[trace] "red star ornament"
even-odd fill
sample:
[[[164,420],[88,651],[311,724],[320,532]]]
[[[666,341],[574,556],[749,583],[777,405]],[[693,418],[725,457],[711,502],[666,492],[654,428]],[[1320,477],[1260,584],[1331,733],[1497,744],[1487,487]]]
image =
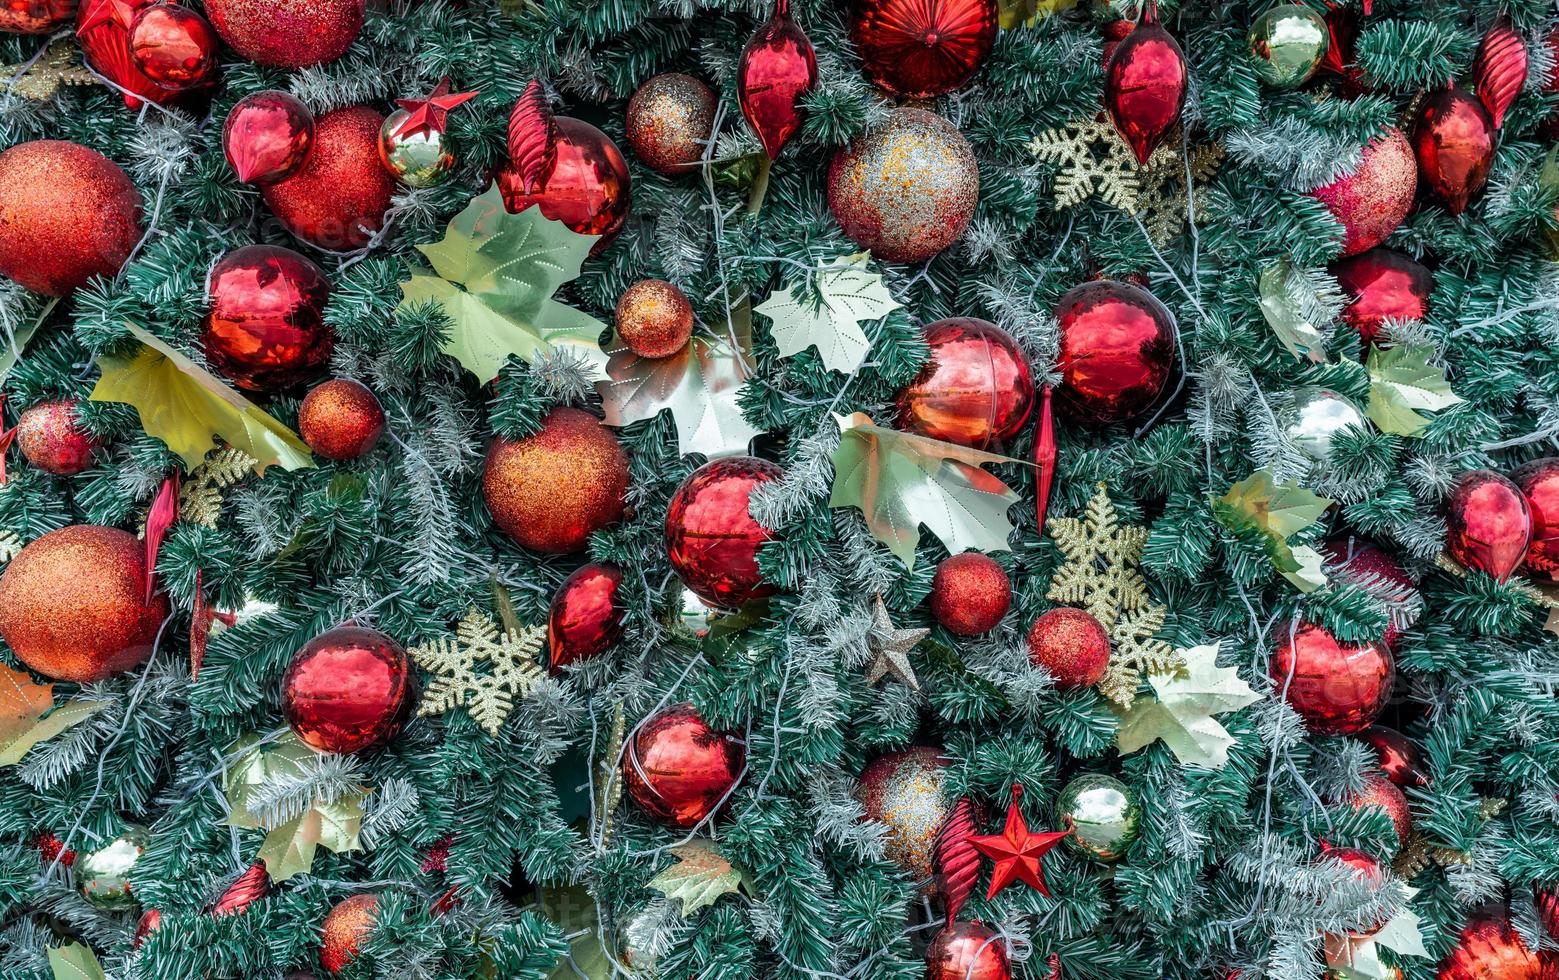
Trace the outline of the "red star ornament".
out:
[[[393,135],[397,140],[421,134],[431,135],[444,133],[448,112],[476,97],[477,91],[450,94],[450,81],[446,76],[427,97],[418,99],[397,99],[397,105],[409,114]]]
[[[979,853],[993,861],[995,866],[987,896],[988,901],[1015,881],[1021,881],[1050,897],[1043,875],[1041,858],[1068,836],[1069,832],[1031,833],[1018,805],[1023,786],[1016,784],[1012,787],[1012,797],[1002,834],[973,837],[969,842]]]

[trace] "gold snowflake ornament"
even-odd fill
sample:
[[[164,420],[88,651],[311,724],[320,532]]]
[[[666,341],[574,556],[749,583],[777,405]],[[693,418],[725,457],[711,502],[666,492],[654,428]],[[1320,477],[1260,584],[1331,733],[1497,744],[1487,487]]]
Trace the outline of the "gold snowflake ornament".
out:
[[[543,673],[535,660],[546,639],[544,627],[524,627],[517,631],[503,630],[489,618],[473,607],[456,627],[456,635],[408,650],[415,663],[436,676],[421,698],[418,716],[436,715],[464,706],[474,721],[489,734],[496,737],[517,700],[528,695],[542,679]]]
[[[10,87],[11,92],[28,100],[42,101],[53,97],[62,85],[83,85],[96,83],[97,79],[81,65],[76,48],[69,43],[57,43],[49,47],[45,53],[30,65],[26,62],[0,67],[0,77],[14,80]]]
[[[214,528],[220,516],[225,490],[252,472],[257,462],[254,458],[237,449],[226,447],[209,454],[205,461],[193,471],[179,490],[179,516],[184,521]]]

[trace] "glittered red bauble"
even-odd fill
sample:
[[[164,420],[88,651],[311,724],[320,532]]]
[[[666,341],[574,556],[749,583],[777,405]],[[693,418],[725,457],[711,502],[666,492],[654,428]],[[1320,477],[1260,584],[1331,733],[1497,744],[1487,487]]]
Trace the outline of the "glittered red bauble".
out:
[[[1105,70],[1104,103],[1119,133],[1133,149],[1140,164],[1145,164],[1163,139],[1180,121],[1188,89],[1188,70],[1183,51],[1175,40],[1157,21],[1155,4],[1149,3],[1136,27],[1116,45]]]
[[[136,66],[132,56],[129,38],[137,13],[159,0],[82,0],[77,13],[77,40],[87,63],[100,74],[124,90],[121,94],[127,107],[132,110],[140,110],[143,100],[165,105],[174,100],[178,94],[157,84]]]
[[[928,949],[926,955],[926,980],[1011,980],[1012,974],[1005,940],[991,928],[977,922],[955,922],[942,929]]]
[[[965,552],[948,558],[939,565],[932,582],[929,603],[934,618],[943,626],[957,635],[972,636],[986,633],[999,624],[1011,605],[1012,587],[1006,571],[990,557],[978,552]]]
[[[1428,779],[1421,767],[1417,750],[1409,739],[1399,731],[1382,725],[1371,725],[1354,737],[1375,749],[1380,770],[1391,783],[1398,787],[1420,787],[1428,785]]]
[[[344,754],[354,753],[386,744],[401,730],[415,699],[414,678],[407,652],[394,640],[376,630],[349,625],[326,631],[307,643],[293,658],[282,679],[282,710],[297,737],[317,751]]]
[[[285,68],[299,68],[334,60],[347,51],[362,29],[365,15],[365,0],[205,0],[206,11],[217,31],[232,49],[243,57],[263,65]]]
[[[624,785],[629,796],[651,817],[673,827],[690,828],[715,813],[743,773],[747,747],[736,736],[712,730],[691,705],[683,704],[666,708],[642,724],[631,736],[623,760]]]
[[[177,92],[198,88],[212,82],[217,66],[219,42],[209,23],[197,11],[172,3],[158,3],[142,8],[133,21],[129,36],[132,61],[139,71],[160,87]]]
[[[1110,638],[1101,623],[1087,611],[1069,607],[1057,607],[1041,615],[1031,627],[1027,638],[1030,662],[1037,667],[1042,667],[1054,677],[1058,686],[1066,688],[1092,686],[1102,680],[1107,668],[1111,652]]]
[[[996,0],[855,0],[851,24],[851,39],[863,62],[864,72],[873,83],[899,98],[924,99],[954,91],[969,81],[982,65],[992,49],[998,28]]]
[[[483,496],[499,528],[520,545],[538,551],[562,554],[582,550],[590,534],[618,520],[623,513],[628,482],[628,460],[616,437],[592,415],[579,409],[560,407],[547,414],[538,433],[519,440],[496,438],[488,450],[483,479]]]
[[[1438,980],[1559,980],[1559,961],[1550,953],[1538,953],[1530,950],[1512,926],[1505,909],[1484,909],[1468,921],[1459,934],[1455,948],[1439,965]]]
[[[712,133],[717,104],[714,93],[703,81],[685,74],[672,72],[653,76],[639,86],[630,100],[626,114],[626,135],[629,145],[644,163],[660,173],[672,176],[687,174],[703,159]]]
[[[67,476],[82,472],[91,465],[93,451],[101,444],[78,425],[76,414],[80,401],[72,399],[41,403],[22,412],[16,427],[16,441],[23,455],[34,467],[56,475]]]
[[[964,234],[979,199],[979,175],[973,150],[960,132],[945,118],[924,110],[904,107],[893,111],[885,123],[834,155],[828,173],[828,208],[847,236],[886,262],[917,263],[937,255]]]
[[[1056,306],[1061,345],[1058,365],[1064,382],[1055,392],[1060,409],[1078,419],[1102,425],[1127,421],[1154,407],[1165,394],[1175,368],[1176,327],[1170,312],[1150,293],[1129,283],[1101,280],[1080,284],[1063,295]]]
[[[322,925],[320,959],[321,966],[332,974],[341,972],[361,951],[362,946],[370,937],[375,926],[378,912],[378,898],[372,894],[357,894],[337,903],[327,915]]]
[[[314,117],[300,100],[285,91],[267,90],[243,97],[229,113],[223,129],[224,152],[240,181],[257,185],[274,183],[292,175],[302,166],[313,143],[315,128]]]
[[[1402,789],[1385,774],[1370,774],[1364,777],[1364,786],[1362,790],[1347,797],[1344,801],[1353,811],[1361,811],[1371,808],[1380,808],[1389,818],[1397,835],[1399,847],[1405,846],[1412,836],[1413,820],[1409,802]]]
[[[146,603],[145,547],[135,536],[119,529],[90,525],[72,525],[49,533],[25,546],[0,575],[0,635],[23,664],[52,679],[82,683],[102,680],[143,663],[151,654],[158,631],[170,613],[167,599],[159,593]]]
[[[210,274],[211,307],[204,325],[203,342],[208,363],[219,373],[246,391],[273,393],[293,386],[318,373],[329,361],[335,337],[322,316],[332,288],[323,270],[308,258],[287,248],[250,244],[227,253],[214,265]]]
[[[1527,551],[1533,528],[1531,513],[1525,497],[1517,485],[1498,473],[1488,470],[1474,470],[1461,475],[1453,486],[1445,505],[1447,526],[1447,548],[1453,558],[1465,567],[1482,571],[1503,582],[1520,565]]]
[[[624,626],[624,611],[617,594],[623,578],[622,570],[613,564],[591,563],[580,567],[564,581],[552,600],[548,618],[549,671],[554,676],[560,675],[565,665],[599,656],[622,638]]]
[[[619,148],[604,132],[584,121],[559,115],[553,119],[556,134],[552,144],[555,149],[555,161],[541,184],[527,184],[520,172],[512,163],[495,174],[507,210],[515,214],[534,204],[549,219],[562,222],[578,234],[602,236],[590,251],[593,256],[605,249],[625,225],[631,202],[631,180],[627,164]]]
[[[1271,658],[1269,673],[1277,688],[1314,733],[1325,735],[1351,734],[1362,730],[1374,720],[1390,696],[1395,676],[1394,658],[1383,643],[1341,644],[1325,627],[1303,622],[1296,629],[1282,628],[1278,647]]]
[[[1525,557],[1526,566],[1532,570],[1552,575],[1559,570],[1559,457],[1548,457],[1531,461],[1516,470],[1511,477],[1528,504],[1532,529]]]
[[[398,184],[379,158],[379,134],[385,117],[371,107],[359,106],[335,110],[316,119],[313,148],[295,174],[263,188],[264,198],[274,214],[292,234],[324,249],[344,250],[362,247],[383,227],[384,218]]]
[[[4,0],[0,5],[0,31],[12,33],[35,34],[48,33],[76,16],[77,0]]]
[[[668,505],[665,534],[668,558],[686,586],[705,602],[721,608],[735,608],[754,598],[774,594],[775,587],[763,582],[756,560],[758,548],[773,535],[749,515],[749,500],[753,488],[782,476],[781,468],[768,461],[742,456],[713,460],[692,473],[679,488]]]
[[[1423,320],[1428,313],[1430,296],[1434,287],[1433,275],[1426,267],[1398,252],[1382,248],[1377,248],[1335,263],[1331,270],[1349,301],[1342,314],[1343,320],[1357,330],[1365,346],[1376,343],[1385,320]]]
[[[962,316],[928,324],[922,333],[932,355],[918,377],[898,395],[899,424],[903,429],[940,440],[985,449],[1015,437],[1030,417],[1035,392],[1030,365],[1015,341],[1008,333],[989,321]]]
[[[880,756],[868,763],[861,773],[854,792],[868,819],[885,824],[884,855],[912,874],[918,882],[932,877],[935,846],[942,828],[956,803],[945,786],[948,761],[939,749],[926,746],[917,746]]]
[[[1408,140],[1398,129],[1388,130],[1365,148],[1356,169],[1311,192],[1344,226],[1343,256],[1356,255],[1380,244],[1399,226],[1412,207],[1418,184],[1418,167]]]
[[[1389,620],[1381,639],[1389,646],[1393,646],[1401,630],[1411,628],[1422,613],[1423,600],[1415,582],[1395,559],[1377,546],[1351,537],[1338,537],[1325,542],[1321,550],[1325,560],[1324,567],[1327,574],[1339,583],[1355,586],[1378,600],[1387,610]]]
[[[1477,97],[1458,86],[1452,86],[1426,99],[1419,111],[1413,142],[1421,179],[1430,192],[1440,199],[1454,216],[1464,211],[1472,195],[1483,187],[1493,162],[1495,127],[1487,110]]]
[[[51,296],[64,296],[97,276],[112,277],[119,271],[143,233],[140,220],[142,199],[134,185],[117,165],[95,150],[69,142],[46,140],[18,144],[0,153],[0,272],[28,289]]]
[[[618,335],[630,350],[641,357],[656,359],[668,357],[681,351],[691,337],[694,324],[693,310],[684,292],[674,284],[658,279],[637,281],[622,294],[615,308],[615,323]]]
[[[332,379],[312,389],[304,399],[299,411],[299,434],[314,453],[332,460],[343,461],[360,458],[374,447],[384,432],[386,419],[383,409],[373,392],[357,381],[346,379]]]
[[[738,100],[745,118],[758,136],[767,156],[773,160],[802,125],[805,114],[798,102],[817,82],[817,68],[814,48],[809,38],[788,12],[788,0],[777,0],[775,15],[753,35],[744,49],[738,68],[737,84]]]

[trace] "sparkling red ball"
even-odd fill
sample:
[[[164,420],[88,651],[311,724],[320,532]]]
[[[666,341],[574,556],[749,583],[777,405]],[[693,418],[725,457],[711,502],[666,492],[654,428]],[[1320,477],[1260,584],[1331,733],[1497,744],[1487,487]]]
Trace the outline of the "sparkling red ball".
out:
[[[1057,607],[1041,615],[1031,627],[1027,637],[1030,661],[1033,665],[1043,668],[1055,678],[1057,685],[1064,688],[1092,686],[1102,680],[1108,666],[1111,650],[1110,638],[1102,624],[1087,611],[1069,607]]]
[[[289,92],[266,90],[249,95],[238,101],[230,111],[224,124],[223,136],[224,154],[241,182],[259,185],[274,183],[292,175],[302,166],[313,144],[315,128],[314,117],[304,104]]]
[[[623,513],[628,482],[628,460],[616,437],[590,413],[560,406],[544,418],[540,432],[523,439],[496,438],[489,448],[483,476],[483,495],[498,527],[521,546],[538,551],[561,554],[582,550],[590,534],[618,520]]]
[[[48,33],[75,17],[78,0],[6,0],[0,7],[0,31],[11,33],[34,34]]]
[[[575,570],[563,583],[552,599],[548,619],[549,672],[556,677],[565,665],[599,656],[621,640],[624,628],[624,612],[618,593],[623,577],[622,570],[613,564],[589,563]]]
[[[34,467],[56,475],[67,476],[82,472],[91,466],[94,450],[101,444],[81,427],[77,419],[78,400],[68,399],[48,402],[33,406],[22,413],[16,427],[16,442],[23,455]]]
[[[647,358],[665,358],[680,352],[691,338],[694,324],[693,310],[684,292],[674,284],[658,279],[639,280],[623,292],[615,308],[615,323],[619,337],[637,355]]]
[[[299,433],[313,452],[332,460],[343,461],[357,459],[372,450],[384,432],[386,421],[385,413],[374,393],[361,383],[348,379],[332,379],[312,389],[304,399],[299,411]]]
[[[318,373],[328,363],[334,344],[333,332],[323,319],[332,286],[323,270],[310,259],[293,250],[267,245],[249,245],[227,252],[213,267],[208,280],[212,303],[204,324],[203,341],[206,358],[214,370],[248,392],[274,393],[297,385]]]
[[[1270,661],[1269,673],[1274,685],[1315,734],[1337,735],[1357,733],[1371,724],[1389,699],[1395,678],[1394,658],[1382,642],[1341,644],[1332,633],[1317,624],[1305,623],[1280,630],[1280,642]]]
[[[743,772],[747,748],[736,736],[713,730],[689,704],[670,706],[644,722],[630,737],[622,764],[626,792],[635,803],[656,820],[673,827],[690,828],[715,814]]]
[[[1525,558],[1526,566],[1533,571],[1552,576],[1559,568],[1559,457],[1548,457],[1529,462],[1512,473],[1511,478],[1520,490],[1527,502],[1532,528]]]
[[[923,99],[951,92],[965,85],[982,66],[993,46],[998,29],[996,0],[943,0],[934,4],[917,0],[855,0],[851,20],[851,41],[861,58],[866,76],[877,86],[900,98]]]
[[[1447,548],[1453,558],[1464,567],[1482,571],[1503,582],[1520,565],[1526,554],[1533,529],[1533,522],[1527,499],[1516,485],[1504,476],[1489,470],[1474,470],[1462,474],[1456,481],[1446,502]]]
[[[381,228],[398,184],[380,160],[378,145],[384,115],[363,105],[331,111],[315,120],[313,148],[293,175],[264,187],[263,195],[271,210],[292,234],[320,248],[345,251],[365,246]]]
[[[244,58],[266,66],[294,69],[334,60],[346,52],[361,31],[365,16],[365,0],[206,0],[206,11],[217,31],[232,49]]]
[[[571,117],[557,116],[553,121],[556,129],[555,162],[544,182],[526,189],[525,179],[512,164],[499,170],[495,176],[507,210],[515,214],[535,204],[549,220],[560,221],[578,234],[602,236],[591,249],[592,256],[603,251],[623,228],[631,207],[631,178],[625,158],[615,142],[593,125]]]
[[[210,83],[217,66],[219,42],[209,23],[195,10],[173,3],[158,3],[142,8],[132,23],[129,39],[132,61],[138,70],[157,85],[171,91],[184,91]]]
[[[1413,819],[1409,802],[1403,790],[1384,773],[1373,773],[1366,776],[1362,790],[1348,796],[1344,801],[1353,810],[1362,811],[1374,808],[1383,811],[1390,820],[1398,839],[1398,847],[1405,847],[1411,838],[1413,830]]]
[[[1311,192],[1344,225],[1343,256],[1356,255],[1380,244],[1399,226],[1413,205],[1418,183],[1418,168],[1412,148],[1402,131],[1392,128],[1364,148],[1360,162],[1354,170]]]
[[[1176,326],[1168,310],[1150,292],[1128,283],[1101,280],[1084,283],[1069,290],[1058,302],[1055,313],[1060,330],[1061,347],[1058,362],[1063,384],[1055,391],[1058,406],[1073,417],[1100,425],[1129,421],[1159,404],[1165,395],[1176,365]]]
[[[626,134],[629,145],[643,162],[656,171],[671,176],[689,174],[703,158],[712,133],[716,104],[714,93],[705,82],[685,74],[672,72],[653,76],[642,83],[632,95],[626,113]]]
[[[1012,974],[1005,940],[991,928],[979,922],[954,922],[943,928],[932,942],[926,953],[926,980],[1011,980]]]
[[[1475,913],[1458,934],[1455,948],[1439,965],[1437,980],[1559,980],[1559,959],[1550,952],[1533,952],[1512,926],[1507,911],[1501,908],[1488,908]]]
[[[0,153],[0,272],[28,289],[51,296],[67,295],[96,276],[111,277],[117,273],[142,235],[140,194],[123,171],[113,162],[95,150],[73,143],[51,139],[18,144]]]
[[[329,973],[339,973],[360,954],[363,945],[371,936],[377,921],[378,899],[374,894],[357,894],[349,897],[336,904],[327,915],[322,925],[320,959],[321,966]]]
[[[408,655],[395,640],[375,630],[352,625],[326,631],[307,643],[293,658],[282,679],[282,709],[293,732],[306,744],[321,752],[350,754],[385,745],[402,729],[415,699],[415,681]]]
[[[950,557],[941,562],[933,578],[929,600],[930,609],[937,622],[955,634],[966,636],[983,634],[995,628],[1010,608],[1012,596],[1011,582],[1005,570],[990,557],[978,552],[966,552]]]
[[[1416,583],[1397,560],[1378,546],[1350,536],[1339,536],[1325,542],[1320,549],[1324,559],[1323,570],[1336,582],[1356,587],[1380,601],[1392,612],[1381,638],[1387,646],[1395,646],[1400,630],[1414,626],[1422,612],[1423,600]]]
[[[758,523],[749,513],[750,494],[757,486],[781,477],[781,468],[770,462],[750,457],[730,457],[709,462],[690,475],[673,496],[668,507],[665,529],[668,558],[686,586],[705,602],[721,608],[735,608],[754,598],[774,594],[774,587],[763,582],[756,560],[759,547],[773,537],[771,531]]]
[[[1398,252],[1377,248],[1338,262],[1331,269],[1348,300],[1341,319],[1357,330],[1365,346],[1376,344],[1386,320],[1423,320],[1429,312],[1429,299],[1434,287],[1433,275],[1426,267]]]
[[[983,449],[991,448],[1016,436],[1028,421],[1035,393],[1030,365],[1014,339],[997,325],[978,318],[958,317],[927,324],[922,333],[932,355],[918,377],[898,395],[899,427],[935,439]]]

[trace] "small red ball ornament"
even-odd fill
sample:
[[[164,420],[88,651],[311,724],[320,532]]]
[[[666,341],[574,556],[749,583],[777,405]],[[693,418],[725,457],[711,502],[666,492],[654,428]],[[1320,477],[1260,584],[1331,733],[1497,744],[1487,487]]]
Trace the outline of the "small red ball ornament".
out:
[[[1149,0],[1136,27],[1116,45],[1105,70],[1104,103],[1119,133],[1132,148],[1140,164],[1145,165],[1155,149],[1180,121],[1188,89],[1188,67],[1182,50],[1174,38],[1158,22],[1155,1]]]
[[[1453,558],[1465,567],[1482,571],[1502,582],[1521,564],[1526,554],[1533,529],[1531,513],[1526,500],[1519,487],[1503,476],[1490,470],[1475,470],[1462,474],[1456,481],[1446,502],[1447,548]]]
[[[331,974],[339,973],[360,954],[363,945],[370,937],[377,922],[378,900],[374,894],[357,894],[337,903],[327,915],[322,925],[320,959],[321,966]]]
[[[178,93],[159,85],[141,71],[134,62],[130,42],[130,33],[138,12],[154,4],[158,0],[82,0],[77,13],[77,40],[87,63],[100,74],[119,87],[125,105],[132,110],[139,110],[145,101],[165,105],[176,99]]]
[[[1366,147],[1356,170],[1310,192],[1344,225],[1343,256],[1355,255],[1379,245],[1399,226],[1413,205],[1418,183],[1418,169],[1411,145],[1401,132],[1393,127]]]
[[[76,415],[80,400],[68,399],[39,404],[22,412],[16,427],[16,441],[23,455],[34,467],[59,476],[76,475],[91,466],[93,451],[100,446],[100,442],[80,427]]]
[[[737,84],[738,100],[744,116],[757,135],[769,159],[775,159],[801,126],[805,116],[799,100],[817,83],[817,68],[814,48],[809,38],[788,12],[788,0],[776,0],[776,11],[773,17],[752,36],[744,50],[738,67]]]
[[[926,980],[1011,980],[1012,974],[1005,940],[991,928],[977,922],[954,922],[942,929],[928,949],[926,955]]]
[[[1539,918],[1545,929],[1552,938],[1559,940],[1559,890],[1549,887],[1536,889],[1534,897]]]
[[[1357,812],[1376,807],[1384,812],[1390,820],[1398,839],[1399,848],[1407,845],[1413,833],[1413,819],[1408,799],[1402,789],[1385,774],[1370,774],[1365,777],[1363,789],[1348,796],[1344,801],[1349,808]]]
[[[1365,346],[1377,343],[1383,323],[1387,320],[1422,320],[1428,315],[1430,295],[1434,287],[1433,274],[1426,267],[1398,252],[1382,248],[1377,248],[1335,263],[1331,270],[1349,301],[1342,314],[1343,320],[1357,330]]]
[[[1507,911],[1500,908],[1489,908],[1474,914],[1461,930],[1455,948],[1439,965],[1438,980],[1559,980],[1559,961],[1550,953],[1531,951],[1511,924]]]
[[[783,470],[771,462],[746,456],[717,459],[699,468],[685,480],[669,502],[665,526],[665,539],[669,560],[687,587],[703,601],[721,608],[735,608],[752,599],[773,594],[777,589],[763,581],[756,560],[759,547],[772,538],[772,532],[753,519],[749,511],[750,494],[756,486],[780,478]]]
[[[591,533],[615,522],[622,516],[628,483],[628,459],[616,437],[592,415],[579,409],[560,407],[547,414],[538,433],[520,440],[497,437],[489,447],[483,477],[483,496],[499,528],[524,548],[556,554],[572,553],[583,549]]]
[[[320,371],[330,359],[335,336],[324,320],[324,310],[332,288],[323,270],[310,259],[287,248],[251,244],[226,253],[213,267],[210,276],[211,307],[205,322],[203,340],[206,357],[215,370],[244,390],[272,394],[300,383]]]
[[[1474,95],[1458,86],[1452,86],[1428,98],[1420,108],[1413,143],[1421,178],[1428,190],[1441,200],[1452,215],[1462,214],[1471,198],[1484,185],[1493,162],[1495,128],[1487,109]]]
[[[314,117],[303,103],[290,93],[269,89],[242,98],[228,114],[223,131],[224,152],[240,181],[260,186],[282,180],[294,174],[303,164],[313,143],[315,128]]]
[[[924,99],[952,92],[967,83],[983,64],[992,49],[998,28],[996,0],[855,0],[851,23],[851,39],[863,62],[864,73],[877,86],[900,98]]]
[[[1062,410],[1081,420],[1102,425],[1128,421],[1154,407],[1166,393],[1175,368],[1176,326],[1170,313],[1150,292],[1128,283],[1104,280],[1077,285],[1061,297],[1056,308],[1061,344],[1058,362],[1063,381],[1055,396]]]
[[[1417,750],[1409,739],[1399,731],[1382,725],[1372,725],[1354,736],[1375,750],[1379,767],[1386,778],[1396,787],[1420,787],[1428,785],[1428,779],[1421,767]]]
[[[1369,888],[1371,893],[1378,894],[1386,882],[1385,870],[1380,860],[1363,850],[1349,847],[1335,847],[1323,841],[1321,845],[1322,852],[1316,862],[1319,867],[1329,864],[1338,865],[1351,871],[1353,875]],[[1383,920],[1368,925],[1362,930],[1350,934],[1355,938],[1365,938],[1378,932],[1387,923]]]
[[[1280,642],[1270,661],[1269,673],[1275,685],[1313,733],[1324,735],[1350,734],[1363,730],[1376,718],[1390,696],[1395,676],[1394,658],[1383,643],[1341,644],[1325,627],[1303,622],[1295,628],[1282,630]]]
[[[677,176],[689,173],[703,158],[712,132],[717,103],[713,91],[703,81],[685,74],[672,72],[653,76],[639,86],[630,100],[626,114],[626,134],[629,145],[644,163],[662,174]]]
[[[1325,542],[1321,549],[1325,560],[1324,569],[1336,582],[1355,586],[1380,601],[1388,609],[1388,622],[1381,639],[1388,646],[1393,646],[1401,630],[1411,628],[1422,613],[1423,600],[1416,583],[1393,557],[1375,545],[1350,537],[1338,537]]]
[[[52,296],[65,296],[97,276],[112,277],[118,272],[142,235],[140,194],[123,171],[111,160],[94,150],[70,142],[43,140],[18,144],[0,153],[0,272],[30,290]]]
[[[131,59],[138,70],[161,88],[176,92],[188,91],[211,83],[216,70],[219,45],[216,35],[205,18],[192,9],[172,3],[157,3],[141,9],[133,21],[129,36]]]
[[[554,676],[560,675],[568,664],[593,658],[603,653],[620,640],[624,629],[624,611],[617,594],[623,578],[621,569],[611,564],[591,563],[580,567],[563,582],[551,602],[548,619],[549,672]]]
[[[282,679],[282,709],[293,732],[306,744],[320,752],[351,754],[386,744],[402,729],[415,698],[414,679],[407,653],[395,640],[375,630],[354,626],[334,628],[312,639],[294,656]]]
[[[1011,583],[1005,570],[990,557],[978,552],[964,552],[941,561],[933,579],[929,601],[932,614],[941,625],[957,635],[972,636],[985,633],[995,628],[1010,608],[1012,595]]]
[[[900,427],[931,438],[986,450],[1016,436],[1030,417],[1035,392],[1030,365],[1012,336],[994,324],[978,318],[960,317],[929,323],[922,332],[932,355],[919,376],[897,396]]]
[[[376,110],[362,105],[332,111],[316,119],[313,146],[303,163],[293,175],[262,188],[264,197],[274,214],[292,234],[322,249],[345,250],[364,247],[380,230],[398,184],[379,158],[379,134],[385,117]]]
[[[1515,471],[1511,478],[1522,493],[1528,505],[1532,528],[1525,561],[1529,569],[1552,576],[1559,568],[1559,457],[1548,457],[1529,462]]]
[[[49,33],[59,26],[73,19],[76,14],[77,0],[6,0],[0,7],[0,31],[11,33],[34,34]]]
[[[206,0],[206,11],[218,33],[242,57],[266,66],[295,69],[334,60],[346,52],[361,31],[365,16],[365,0]]]
[[[743,772],[747,748],[736,736],[712,730],[691,705],[683,704],[666,708],[642,724],[632,735],[622,763],[626,792],[646,813],[666,825],[681,828],[693,827],[715,814]]]
[[[861,772],[854,793],[868,819],[885,824],[884,855],[920,882],[932,878],[936,845],[942,829],[956,803],[946,787],[946,769],[950,763],[939,748],[915,746],[872,759]]]
[[[348,379],[332,379],[312,389],[304,399],[299,411],[299,433],[313,452],[332,460],[345,461],[359,458],[372,450],[384,432],[386,419],[383,409],[373,392],[359,382]]]
[[[642,357],[655,359],[668,357],[682,351],[691,337],[694,324],[693,310],[684,292],[674,284],[658,279],[637,281],[623,293],[615,307],[615,324],[619,336],[632,352]]]
[[[1099,620],[1085,610],[1068,607],[1057,607],[1046,612],[1035,621],[1027,635],[1030,663],[1051,673],[1059,687],[1067,688],[1092,686],[1102,680],[1108,666],[1111,650],[1109,635]]]

